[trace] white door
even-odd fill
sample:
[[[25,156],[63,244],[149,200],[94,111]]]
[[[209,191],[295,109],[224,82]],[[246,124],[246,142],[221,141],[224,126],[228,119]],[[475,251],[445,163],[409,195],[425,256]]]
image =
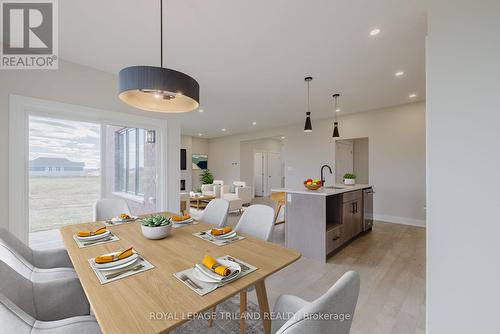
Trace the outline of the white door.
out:
[[[343,183],[343,177],[345,173],[353,173],[353,141],[337,141],[335,148],[335,177],[336,183]]]
[[[264,165],[264,153],[262,152],[257,152],[255,153],[254,154],[254,194],[256,196],[264,196],[264,188],[265,190],[264,181],[264,172],[265,174]]]
[[[270,194],[272,189],[280,188],[282,181],[282,169],[281,154],[277,152],[268,152],[268,182],[266,195]]]

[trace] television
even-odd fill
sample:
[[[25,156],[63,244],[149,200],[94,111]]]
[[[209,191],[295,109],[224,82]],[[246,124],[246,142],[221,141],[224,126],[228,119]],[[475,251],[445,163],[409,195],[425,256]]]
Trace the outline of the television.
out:
[[[203,170],[208,169],[208,156],[203,154],[193,154],[192,157],[192,169],[195,170],[195,169],[199,170]]]
[[[180,169],[182,170],[186,170],[187,168],[187,154],[186,149],[181,149],[180,152]]]

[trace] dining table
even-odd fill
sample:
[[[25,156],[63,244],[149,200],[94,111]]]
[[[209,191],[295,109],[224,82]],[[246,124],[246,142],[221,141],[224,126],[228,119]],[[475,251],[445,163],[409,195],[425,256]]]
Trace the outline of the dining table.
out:
[[[142,235],[140,222],[127,223],[106,227],[120,240],[79,249],[73,237],[80,231],[93,231],[104,226],[104,222],[92,222],[65,226],[60,229],[63,241],[93,311],[103,333],[168,333],[177,327],[254,285],[259,307],[259,311],[265,334],[271,333],[270,311],[265,283],[266,278],[296,261],[301,257],[300,253],[277,244],[247,236],[243,239],[223,246],[219,246],[197,237],[193,233],[209,230],[212,226],[201,221],[197,223],[173,229],[166,238],[159,240],[149,240]],[[206,254],[215,258],[228,255],[258,268],[256,271],[220,287],[204,296],[197,294],[173,275],[200,262]],[[89,264],[89,259],[105,254],[129,248],[131,247],[155,267],[152,269],[114,281],[102,285]],[[171,216],[171,212],[161,212],[162,215]]]

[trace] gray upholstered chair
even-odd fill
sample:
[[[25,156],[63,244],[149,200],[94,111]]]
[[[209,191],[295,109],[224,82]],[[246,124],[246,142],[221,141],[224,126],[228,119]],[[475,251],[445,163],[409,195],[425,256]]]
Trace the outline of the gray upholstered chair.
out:
[[[25,245],[18,239],[6,230],[0,229],[0,260],[9,266],[23,277],[32,281],[38,282],[49,281],[62,278],[73,279],[77,279],[76,273],[71,266],[71,262],[66,251],[62,249],[43,251],[33,250]]]
[[[0,260],[0,294],[11,302],[32,318],[39,321],[55,321],[77,316],[90,315],[90,307],[83,290],[78,279],[74,278],[64,278],[54,279],[50,281],[35,281],[25,277],[12,268],[4,262]],[[9,308],[7,303],[2,307]],[[5,324],[2,317],[1,325]]]
[[[342,276],[324,295],[312,302],[308,302],[298,297],[290,295],[281,295],[275,304],[274,315],[283,315],[294,314],[288,318],[280,316],[272,322],[272,333],[279,334],[328,334],[332,333],[339,334],[349,334],[359,293],[360,283],[359,274],[353,271],[349,271]],[[325,315],[332,319],[322,320],[315,319],[315,315]],[[350,315],[349,319],[344,318],[344,320],[334,319],[335,316],[341,316],[343,315]]]
[[[238,223],[235,228],[235,231],[239,233],[246,234],[255,238],[262,239],[260,240],[270,241],[274,225],[274,209],[266,205],[256,204],[248,207],[243,213]]]
[[[131,214],[129,207],[127,203],[124,199],[120,198],[104,198],[106,199],[101,199],[97,201],[94,205],[93,216],[93,221],[103,221],[111,219],[118,216],[123,213],[127,214]]]

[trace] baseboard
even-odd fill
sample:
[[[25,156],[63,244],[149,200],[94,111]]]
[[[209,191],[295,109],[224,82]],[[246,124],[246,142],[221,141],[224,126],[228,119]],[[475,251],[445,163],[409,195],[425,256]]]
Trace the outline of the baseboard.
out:
[[[411,218],[394,216],[375,214],[373,214],[373,219],[379,221],[383,221],[383,222],[400,224],[414,226],[426,228],[426,221],[424,220],[420,220]]]

